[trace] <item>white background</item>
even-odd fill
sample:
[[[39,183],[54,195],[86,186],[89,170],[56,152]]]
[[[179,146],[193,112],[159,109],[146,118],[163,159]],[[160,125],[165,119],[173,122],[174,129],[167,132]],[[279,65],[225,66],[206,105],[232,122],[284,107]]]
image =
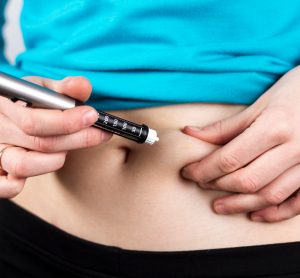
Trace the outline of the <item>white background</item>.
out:
[[[22,5],[23,1],[21,0],[8,0],[7,6],[5,10],[6,19],[6,23],[2,31],[5,41],[5,54],[10,63],[14,63],[15,57],[18,53],[24,50],[24,46],[19,25],[19,18]]]

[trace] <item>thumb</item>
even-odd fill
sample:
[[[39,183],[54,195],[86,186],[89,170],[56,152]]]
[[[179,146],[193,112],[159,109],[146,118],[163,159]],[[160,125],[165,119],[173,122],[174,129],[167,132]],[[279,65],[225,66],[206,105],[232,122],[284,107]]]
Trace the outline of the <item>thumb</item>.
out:
[[[250,117],[250,109],[246,109],[232,116],[217,121],[203,127],[191,126],[185,126],[182,131],[184,133],[191,136],[216,144],[225,144],[237,136],[245,130],[249,126],[250,126],[254,119],[253,114]]]
[[[217,144],[225,144],[237,136],[241,133],[254,122],[257,117],[258,117],[268,104],[273,92],[273,88],[272,87],[259,97],[254,103],[238,113],[221,120],[219,120],[201,128],[193,126],[185,126],[182,130],[183,133],[187,134],[206,141]]]
[[[85,78],[80,76],[71,76],[67,77],[62,80],[55,80],[41,77],[31,76],[29,77],[25,77],[26,80],[37,84],[53,90],[60,93],[81,101],[84,102],[89,99],[90,95],[91,95],[92,87],[88,79]]]

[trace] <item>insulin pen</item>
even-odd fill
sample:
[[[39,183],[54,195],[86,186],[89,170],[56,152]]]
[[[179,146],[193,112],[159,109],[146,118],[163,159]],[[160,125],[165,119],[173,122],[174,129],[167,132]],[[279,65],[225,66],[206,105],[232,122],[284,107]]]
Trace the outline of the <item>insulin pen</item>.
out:
[[[22,79],[19,79],[7,74],[0,72],[0,95],[7,97],[14,101],[21,100],[26,102],[31,107],[41,108],[58,109],[63,110],[75,107],[75,106],[84,105],[84,103],[70,97],[58,93],[54,91],[27,81]],[[99,128],[134,141],[138,143],[146,143],[151,145],[160,140],[159,139],[155,130],[151,129],[145,124],[140,125],[115,116],[100,110],[97,110],[99,118],[92,126]]]

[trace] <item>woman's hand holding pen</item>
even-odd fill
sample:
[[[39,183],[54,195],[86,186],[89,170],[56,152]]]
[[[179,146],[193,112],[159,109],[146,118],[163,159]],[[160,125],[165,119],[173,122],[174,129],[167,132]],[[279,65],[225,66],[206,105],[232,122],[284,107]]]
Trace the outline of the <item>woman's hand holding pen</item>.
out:
[[[43,109],[24,107],[23,102],[19,101],[15,103],[7,98],[0,96],[0,152],[3,150],[0,161],[0,198],[12,198],[22,191],[26,178],[55,171],[62,167],[64,164],[67,153],[70,150],[94,146],[109,140],[113,134],[91,127],[98,119],[98,115],[95,109],[89,106],[84,105],[62,111],[61,110]],[[84,102],[88,99],[91,93],[91,86],[88,80],[82,77],[69,77],[59,81],[52,80],[39,77],[27,77],[26,80],[46,87]]]
[[[185,166],[182,171],[183,176],[198,183],[200,187],[206,189],[227,191],[233,193],[214,200],[213,205],[215,212],[222,214],[228,214],[249,212],[250,218],[255,221],[264,221],[271,222],[284,220],[300,214],[300,74],[300,67],[297,67],[287,73],[253,104],[237,114],[209,125],[201,129],[197,127],[184,127],[184,133],[212,143],[225,145],[201,160]]]

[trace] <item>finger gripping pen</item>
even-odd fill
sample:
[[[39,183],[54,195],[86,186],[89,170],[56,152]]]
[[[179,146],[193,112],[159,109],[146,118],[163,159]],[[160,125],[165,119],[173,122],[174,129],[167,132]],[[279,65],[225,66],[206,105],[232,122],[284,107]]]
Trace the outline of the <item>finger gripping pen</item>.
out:
[[[16,78],[10,75],[0,72],[0,95],[7,97],[13,100],[21,100],[26,102],[29,106],[39,108],[58,109],[63,110],[75,107],[75,106],[84,105],[84,103],[77,100],[36,84],[29,82],[25,80]],[[134,141],[138,143],[142,143],[153,144],[159,140],[156,131],[143,124],[142,125],[125,120],[100,110],[98,110],[98,119],[93,126],[113,133],[115,134]]]

